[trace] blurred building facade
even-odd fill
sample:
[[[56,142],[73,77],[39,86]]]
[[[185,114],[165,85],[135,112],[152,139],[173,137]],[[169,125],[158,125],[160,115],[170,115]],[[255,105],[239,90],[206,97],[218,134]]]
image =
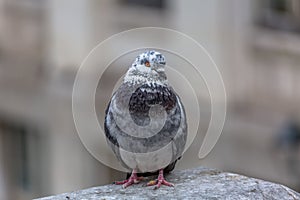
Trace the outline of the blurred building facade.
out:
[[[178,165],[178,168],[191,167],[204,165],[282,183],[300,191],[299,178],[288,169],[285,157],[274,142],[282,124],[291,117],[296,119],[300,112],[298,104],[300,100],[300,81],[298,77],[300,73],[300,38],[299,34],[300,4],[297,0],[265,0],[261,1],[243,0],[231,0],[227,1],[213,0],[198,1],[162,0],[141,1],[131,0],[72,0],[37,1],[33,0],[0,0],[0,199],[24,199],[64,192],[109,183],[114,179],[123,178],[121,174],[102,165],[87,152],[81,143],[75,129],[72,114],[72,104],[71,99],[73,82],[80,63],[94,46],[113,34],[133,28],[147,26],[165,27],[182,31],[195,39],[207,49],[219,67],[225,82],[228,101],[227,119],[221,139],[209,156],[203,160],[197,160],[200,139],[196,140]],[[295,159],[300,159],[299,149]],[[113,49],[106,52],[113,54]],[[203,119],[209,119],[209,115]]]

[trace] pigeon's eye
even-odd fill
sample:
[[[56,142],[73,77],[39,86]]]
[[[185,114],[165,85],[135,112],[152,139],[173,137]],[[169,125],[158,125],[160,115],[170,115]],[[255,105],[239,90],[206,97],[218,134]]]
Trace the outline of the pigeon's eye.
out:
[[[146,61],[145,64],[146,67],[150,67],[150,62],[148,61]]]

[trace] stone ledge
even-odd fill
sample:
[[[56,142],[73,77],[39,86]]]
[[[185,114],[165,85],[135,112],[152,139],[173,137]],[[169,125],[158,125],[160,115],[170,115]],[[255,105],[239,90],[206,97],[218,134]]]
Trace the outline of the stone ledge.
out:
[[[56,196],[52,196],[39,199],[40,200],[60,200],[95,199],[99,200],[122,199],[228,199],[232,200],[253,199],[257,200],[261,199],[296,200],[300,199],[300,194],[282,185],[231,173],[222,172],[215,170],[201,167],[201,168],[174,171],[165,178],[176,185],[174,188],[163,186],[157,190],[152,190],[152,187],[143,187],[143,183],[137,184],[124,189],[119,185],[108,185],[96,187],[68,193],[61,194]]]

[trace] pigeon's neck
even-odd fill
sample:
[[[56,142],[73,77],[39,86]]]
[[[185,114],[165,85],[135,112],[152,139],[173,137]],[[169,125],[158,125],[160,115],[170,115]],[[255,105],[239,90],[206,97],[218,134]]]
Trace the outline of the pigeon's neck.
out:
[[[139,71],[139,70],[132,68],[130,68],[127,72],[124,78],[124,83],[135,84],[145,84],[156,83],[162,85],[167,85],[168,83],[166,75],[164,71],[158,71],[152,70],[147,73]]]

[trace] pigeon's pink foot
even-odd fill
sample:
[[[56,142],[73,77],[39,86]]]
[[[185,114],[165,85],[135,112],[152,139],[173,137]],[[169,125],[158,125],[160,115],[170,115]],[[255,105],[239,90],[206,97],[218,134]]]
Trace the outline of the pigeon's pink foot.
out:
[[[147,184],[147,186],[151,186],[155,185],[154,189],[156,189],[160,188],[161,185],[165,185],[167,186],[174,187],[174,184],[169,182],[164,179],[163,173],[163,169],[162,169],[160,170],[159,171],[159,175],[157,180],[149,181]]]
[[[138,177],[136,172],[134,169],[130,177],[129,178],[129,179],[122,181],[115,181],[114,184],[118,185],[122,185],[123,188],[127,188],[129,186],[133,184],[136,184],[140,182],[143,178],[144,177]]]

